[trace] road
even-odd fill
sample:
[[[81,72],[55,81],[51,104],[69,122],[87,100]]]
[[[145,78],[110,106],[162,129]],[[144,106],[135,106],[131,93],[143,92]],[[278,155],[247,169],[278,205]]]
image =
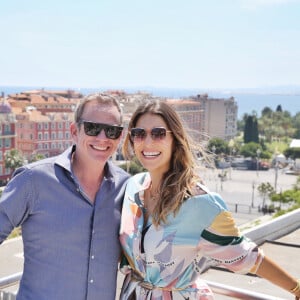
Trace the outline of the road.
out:
[[[210,169],[206,169],[202,172],[200,174],[204,181],[211,191],[215,191],[221,194],[228,205],[241,204],[249,206],[252,206],[252,201],[254,207],[258,208],[258,205],[262,205],[262,199],[259,195],[257,188],[260,184],[269,182],[274,188],[275,184],[276,171],[272,169],[265,171],[261,171],[235,170],[227,169],[223,171],[219,169],[214,170]],[[297,176],[285,174],[282,170],[278,170],[277,175],[277,193],[289,189],[291,189],[296,182]],[[218,175],[225,171],[226,173],[227,171],[226,180],[222,182]]]

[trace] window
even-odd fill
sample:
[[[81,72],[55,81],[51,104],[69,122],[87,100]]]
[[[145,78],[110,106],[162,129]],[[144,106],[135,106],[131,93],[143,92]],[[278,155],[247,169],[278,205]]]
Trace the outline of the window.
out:
[[[4,134],[10,133],[11,129],[11,128],[10,124],[5,124],[4,129]]]
[[[4,140],[5,146],[5,148],[10,148],[11,146],[11,139],[7,138]]]

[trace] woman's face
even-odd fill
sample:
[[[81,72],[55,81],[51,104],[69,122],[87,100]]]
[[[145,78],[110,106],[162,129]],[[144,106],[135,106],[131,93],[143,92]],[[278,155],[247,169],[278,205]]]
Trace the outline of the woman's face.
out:
[[[147,113],[139,118],[136,124],[136,128],[140,128],[145,130],[146,134],[143,138],[133,138],[133,143],[135,154],[140,162],[149,172],[162,174],[169,170],[173,149],[173,136],[171,132],[163,118],[158,115]],[[161,135],[156,138],[151,136],[151,130],[158,131],[153,128],[165,128],[166,132],[165,136]]]

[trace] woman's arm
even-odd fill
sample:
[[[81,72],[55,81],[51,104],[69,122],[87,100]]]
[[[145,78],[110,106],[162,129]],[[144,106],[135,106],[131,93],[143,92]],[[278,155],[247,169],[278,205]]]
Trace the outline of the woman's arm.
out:
[[[289,274],[278,265],[272,260],[266,256],[265,255],[260,265],[257,270],[256,274],[259,276],[264,278],[276,285],[292,293],[296,296],[296,299],[299,299],[300,295],[300,291],[299,280],[298,280]]]

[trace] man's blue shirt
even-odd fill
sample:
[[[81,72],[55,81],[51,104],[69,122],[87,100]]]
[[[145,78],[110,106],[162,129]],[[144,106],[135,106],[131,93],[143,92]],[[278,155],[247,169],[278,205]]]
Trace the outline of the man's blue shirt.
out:
[[[118,237],[121,207],[125,185],[128,174],[108,161],[105,168],[105,177],[97,194],[95,204],[91,203],[81,190],[71,170],[71,161],[72,147],[59,156],[36,162],[18,169],[4,191],[0,201],[0,243],[8,236],[14,227],[22,226],[22,235],[24,246],[24,270],[17,299],[23,300],[115,300],[115,295],[118,261],[120,253]]]

